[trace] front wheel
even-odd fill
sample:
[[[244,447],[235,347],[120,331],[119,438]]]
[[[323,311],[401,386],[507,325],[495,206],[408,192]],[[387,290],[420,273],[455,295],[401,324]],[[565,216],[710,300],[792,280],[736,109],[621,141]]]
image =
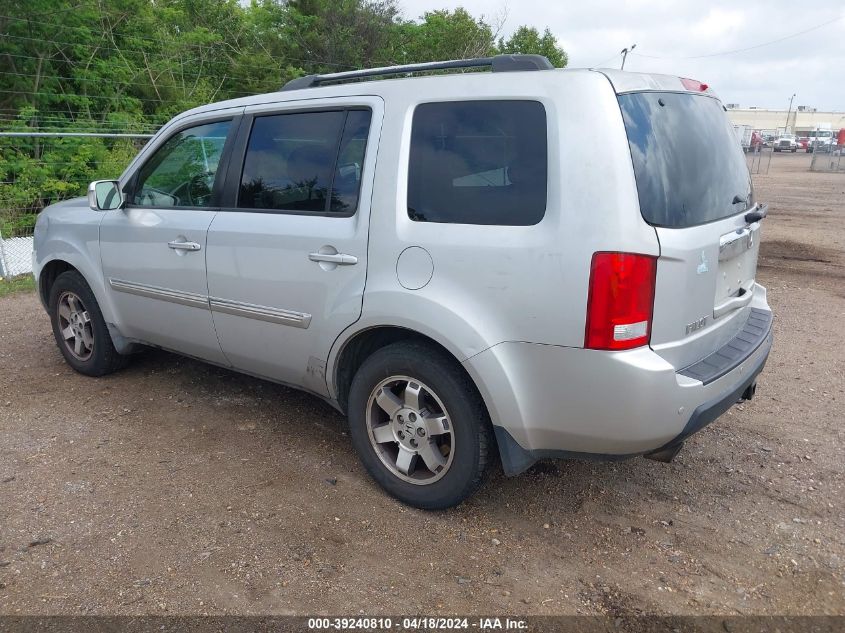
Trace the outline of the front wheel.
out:
[[[484,481],[494,447],[490,423],[481,398],[471,381],[454,359],[432,346],[414,342],[400,342],[382,348],[367,358],[355,375],[350,390],[348,406],[351,439],[367,471],[387,492],[408,505],[429,510],[443,509],[457,505],[476,491]]]
[[[93,293],[84,278],[77,271],[67,271],[57,277],[50,290],[49,310],[54,336],[58,346],[67,363],[78,372],[90,376],[101,376],[114,372],[125,364],[126,357],[119,354],[115,349],[102,314]]]

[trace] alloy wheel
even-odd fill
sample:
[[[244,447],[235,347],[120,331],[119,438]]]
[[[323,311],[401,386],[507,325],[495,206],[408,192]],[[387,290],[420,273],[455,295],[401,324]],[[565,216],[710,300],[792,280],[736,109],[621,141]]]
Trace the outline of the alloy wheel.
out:
[[[442,478],[448,471],[453,461],[455,436],[449,416],[441,400],[433,390],[419,380],[406,376],[391,376],[378,384],[369,397],[366,414],[367,431],[371,444],[382,463],[396,476],[405,481],[419,485],[428,485]]]
[[[94,339],[92,325],[89,313],[78,295],[70,291],[66,291],[61,294],[58,303],[58,311],[59,329],[66,348],[77,360],[86,361],[92,356],[94,349]]]

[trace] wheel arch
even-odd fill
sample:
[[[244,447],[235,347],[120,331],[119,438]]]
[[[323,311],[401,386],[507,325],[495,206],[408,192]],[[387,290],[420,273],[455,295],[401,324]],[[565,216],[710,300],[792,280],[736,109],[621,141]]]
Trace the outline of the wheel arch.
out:
[[[38,293],[41,301],[45,308],[49,306],[50,292],[54,282],[63,273],[69,271],[75,271],[85,277],[77,268],[68,262],[62,259],[54,259],[44,264],[40,272],[38,279]]]
[[[112,323],[114,313],[105,289],[101,272],[97,267],[92,265],[88,259],[78,253],[66,252],[41,263],[37,273],[39,296],[46,306],[49,304],[49,296],[51,288],[58,276],[67,271],[74,271],[81,275],[93,293],[107,323]]]
[[[401,341],[417,341],[438,350],[453,360],[475,388],[489,414],[489,407],[476,381],[461,360],[457,347],[452,345],[436,336],[413,327],[386,323],[364,327],[346,333],[342,340],[337,341],[330,357],[326,375],[329,392],[343,413],[347,412],[348,395],[352,380],[357,369],[372,354],[385,346]]]
[[[133,348],[130,342],[122,337],[119,326],[115,323],[114,310],[104,286],[102,276],[97,268],[90,265],[87,259],[77,252],[67,252],[40,263],[37,275],[37,287],[38,295],[45,309],[49,310],[50,293],[53,285],[58,277],[65,272],[72,271],[76,272],[82,277],[93,293],[107,326],[114,345],[119,353],[130,353]]]

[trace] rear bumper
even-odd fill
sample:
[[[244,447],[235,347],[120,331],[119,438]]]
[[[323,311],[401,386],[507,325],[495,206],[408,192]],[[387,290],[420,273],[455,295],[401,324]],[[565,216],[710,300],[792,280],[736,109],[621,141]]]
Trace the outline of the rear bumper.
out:
[[[729,410],[733,405],[739,401],[745,391],[754,384],[765,366],[772,343],[772,335],[770,330],[765,340],[761,345],[765,347],[765,354],[758,357],[755,362],[746,364],[745,371],[745,378],[733,387],[712,399],[699,405],[693,412],[684,428],[678,436],[666,444],[663,448],[677,444],[699,431]]]
[[[753,347],[734,361],[729,369],[706,383],[677,370],[648,347],[624,352],[607,352],[524,343],[503,343],[467,360],[465,365],[479,387],[491,414],[505,472],[510,475],[517,474],[539,459],[570,457],[611,460],[637,456],[677,444],[726,412],[756,380],[765,365],[772,343],[771,319],[766,319],[766,328]]]

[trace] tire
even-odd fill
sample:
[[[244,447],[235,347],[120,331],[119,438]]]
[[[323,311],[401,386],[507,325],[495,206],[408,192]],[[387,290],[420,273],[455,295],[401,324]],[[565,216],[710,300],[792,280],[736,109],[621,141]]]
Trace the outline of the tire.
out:
[[[120,355],[115,349],[100,309],[92,291],[82,275],[75,271],[66,271],[57,277],[50,290],[49,301],[49,311],[54,336],[60,351],[68,364],[78,372],[88,376],[98,377],[112,373],[125,365],[127,357]]]
[[[405,504],[427,510],[441,510],[457,505],[476,492],[485,480],[494,455],[495,445],[487,412],[475,386],[453,358],[437,348],[418,342],[399,342],[377,350],[365,360],[353,378],[348,401],[348,415],[352,442],[366,470],[383,489]],[[408,461],[401,458],[416,450],[417,454]]]

